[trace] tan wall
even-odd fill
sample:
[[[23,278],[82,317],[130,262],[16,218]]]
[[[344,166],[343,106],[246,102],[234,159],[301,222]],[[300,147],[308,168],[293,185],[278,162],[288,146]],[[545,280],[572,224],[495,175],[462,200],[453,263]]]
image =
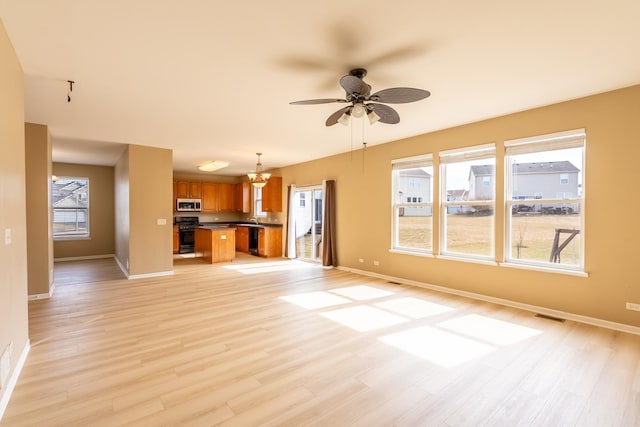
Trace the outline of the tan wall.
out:
[[[52,163],[51,158],[52,151],[50,137],[47,125],[25,123],[26,184],[27,222],[28,276],[28,287],[29,295],[46,295],[50,293],[53,282],[53,264],[52,221],[50,205]]]
[[[337,255],[341,266],[422,282],[640,327],[639,313],[624,309],[626,301],[640,303],[640,290],[635,269],[640,233],[637,220],[640,204],[636,189],[637,162],[640,157],[640,85],[629,88],[532,110],[367,148],[363,168],[361,151],[283,168],[283,183],[301,186],[320,183],[322,179],[336,179],[338,236]],[[431,152],[437,160],[438,151],[492,142],[497,144],[496,177],[498,189],[503,188],[503,141],[585,127],[587,134],[585,177],[585,267],[590,277],[583,277],[399,254],[389,252],[391,235],[391,160]],[[503,260],[504,210],[496,209],[496,254],[498,262]],[[504,204],[504,195],[499,190],[495,202],[499,206]],[[379,260],[380,266],[373,266],[372,260]],[[359,263],[357,258],[363,258],[366,263]]]
[[[114,209],[115,219],[115,257],[122,267],[128,272],[129,270],[129,249],[130,217],[129,162],[129,147],[127,147],[116,164],[114,170],[114,201],[115,205]]]
[[[130,217],[130,274],[135,275],[160,273],[173,271],[173,248],[172,222],[173,212],[172,205],[173,195],[172,150],[134,145],[129,145]],[[159,225],[157,220],[165,220],[165,225]]]
[[[90,232],[90,239],[68,240],[59,240],[54,242],[54,259],[111,255],[115,254],[115,201],[114,178],[114,167],[106,166],[83,165],[64,163],[53,163],[53,174],[59,176],[84,177],[89,179],[89,190],[90,210],[89,214]]]
[[[27,287],[27,261],[25,181],[24,88],[23,71],[0,19],[0,247],[0,354],[11,342],[13,349],[10,366],[10,376],[14,374],[18,360],[28,344]],[[11,230],[11,244],[5,244],[5,230]],[[6,387],[0,390],[0,401],[5,401]],[[0,407],[0,418],[3,411]]]

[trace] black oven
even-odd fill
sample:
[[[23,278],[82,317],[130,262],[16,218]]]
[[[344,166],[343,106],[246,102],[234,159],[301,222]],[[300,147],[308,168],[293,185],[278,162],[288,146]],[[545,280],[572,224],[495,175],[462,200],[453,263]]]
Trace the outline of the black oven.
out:
[[[199,225],[199,217],[175,217],[175,223],[179,229],[179,254],[194,253],[195,249],[195,230]]]

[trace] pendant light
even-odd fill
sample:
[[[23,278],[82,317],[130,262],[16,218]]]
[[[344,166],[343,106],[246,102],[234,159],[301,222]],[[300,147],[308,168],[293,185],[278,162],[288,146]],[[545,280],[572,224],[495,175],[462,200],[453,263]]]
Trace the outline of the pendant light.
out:
[[[261,188],[265,186],[267,182],[271,175],[270,173],[266,173],[262,172],[262,165],[260,161],[260,157],[263,153],[256,153],[258,159],[255,172],[251,172],[247,174],[249,179],[253,186],[257,188]]]

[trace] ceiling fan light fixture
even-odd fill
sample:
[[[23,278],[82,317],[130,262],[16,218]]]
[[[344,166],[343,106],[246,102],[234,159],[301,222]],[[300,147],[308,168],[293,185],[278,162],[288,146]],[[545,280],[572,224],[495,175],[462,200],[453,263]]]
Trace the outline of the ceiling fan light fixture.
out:
[[[248,177],[253,186],[257,188],[261,188],[265,186],[268,180],[271,176],[271,174],[262,172],[262,165],[260,161],[260,157],[263,153],[256,153],[258,160],[256,166],[256,170],[247,174]]]
[[[212,172],[226,167],[229,165],[229,162],[223,161],[216,160],[212,161],[206,161],[199,164],[198,165],[198,169],[202,171],[208,172]]]
[[[345,126],[348,126],[350,121],[350,114],[347,112],[346,112],[342,114],[342,116],[338,119],[338,123],[339,123]]]
[[[369,111],[368,111],[367,115],[370,124],[373,124],[380,120],[380,117],[375,111],[371,110]]]
[[[359,118],[363,117],[365,113],[365,108],[363,104],[359,102],[358,103],[354,103],[353,108],[351,113],[354,117]]]

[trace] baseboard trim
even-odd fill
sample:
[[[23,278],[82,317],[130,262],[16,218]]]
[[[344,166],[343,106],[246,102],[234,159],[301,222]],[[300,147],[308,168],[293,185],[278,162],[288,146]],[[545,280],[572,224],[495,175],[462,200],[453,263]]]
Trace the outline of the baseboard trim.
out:
[[[17,383],[18,379],[26,361],[27,356],[30,350],[30,342],[28,339],[19,358],[5,389],[1,391],[0,398],[0,422],[3,417],[13,391]]]
[[[121,270],[128,280],[147,278],[157,277],[171,275],[175,274],[173,270],[168,271],[151,273],[131,275],[123,265],[117,257],[114,257],[117,264]]]
[[[169,271],[159,272],[142,274],[130,275],[127,276],[128,279],[133,279],[150,278],[164,276],[171,275],[175,274],[174,273],[173,269]]]
[[[70,257],[54,258],[54,262],[76,261],[81,260],[102,259],[109,258],[113,258],[116,256],[113,254],[105,254],[103,255],[94,255],[86,256]]]
[[[339,270],[351,272],[353,273],[411,285],[449,294],[466,297],[471,299],[488,302],[554,317],[566,319],[582,323],[605,328],[636,335],[640,335],[640,327],[633,326],[591,317],[576,314],[523,303],[476,293],[449,288],[406,279],[342,266],[337,266]]]

